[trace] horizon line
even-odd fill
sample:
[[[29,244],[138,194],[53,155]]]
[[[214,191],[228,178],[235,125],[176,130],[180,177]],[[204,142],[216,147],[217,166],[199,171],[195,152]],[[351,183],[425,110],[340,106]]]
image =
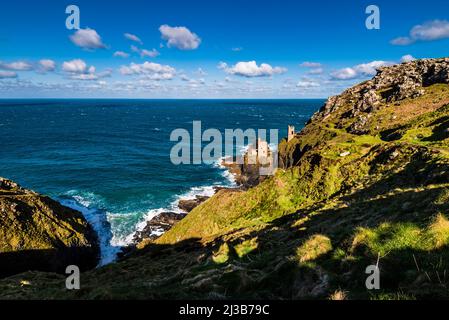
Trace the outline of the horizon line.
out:
[[[94,98],[96,97],[90,98],[44,98],[41,97],[37,98],[0,98],[0,101],[15,100],[150,100],[208,100],[325,100],[329,97],[315,98]]]

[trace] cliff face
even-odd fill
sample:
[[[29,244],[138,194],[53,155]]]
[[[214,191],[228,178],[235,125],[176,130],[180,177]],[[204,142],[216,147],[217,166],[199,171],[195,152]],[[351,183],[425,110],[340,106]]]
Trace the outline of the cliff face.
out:
[[[83,292],[75,294],[60,289],[62,278],[40,274],[25,274],[0,281],[0,297],[91,298],[248,298],[297,299],[309,298],[386,299],[449,298],[449,279],[444,276],[449,266],[449,112],[448,58],[418,61],[382,69],[376,77],[331,98],[300,133],[289,142],[284,140],[279,146],[282,169],[255,187],[245,191],[223,190],[193,210],[182,220],[156,241],[142,243],[130,258],[113,265],[83,274]],[[381,268],[381,290],[371,291],[366,288],[366,267],[377,263]],[[18,289],[23,278],[32,284],[28,287]]]
[[[417,98],[426,95],[425,89],[433,85],[449,83],[449,58],[435,59],[420,60],[389,67],[380,68],[377,75],[372,79],[347,90],[340,95],[330,98],[324,107],[312,117],[311,121],[324,121],[331,115],[338,116],[340,121],[336,122],[340,128],[346,125],[346,129],[349,133],[360,134],[373,133],[372,127],[379,125],[376,118],[371,118],[370,113],[378,112],[392,104],[399,106],[399,102],[404,100]],[[351,124],[347,126],[349,120]]]
[[[87,223],[82,214],[69,208],[63,206],[49,198],[40,195],[32,191],[22,188],[14,182],[0,178],[0,276],[5,276],[31,270],[63,272],[68,265],[76,265],[85,270],[95,267],[99,257],[99,249],[95,233]]]
[[[284,168],[290,167],[296,164],[304,153],[324,142],[331,140],[344,133],[348,133],[359,136],[367,135],[372,136],[386,134],[385,130],[400,126],[422,114],[435,110],[444,105],[449,103],[449,97],[446,90],[449,83],[449,58],[421,60],[380,68],[377,75],[372,79],[350,88],[339,95],[330,97],[324,106],[318,112],[313,115],[305,129],[288,145],[284,139],[279,146],[280,154],[280,166]]]

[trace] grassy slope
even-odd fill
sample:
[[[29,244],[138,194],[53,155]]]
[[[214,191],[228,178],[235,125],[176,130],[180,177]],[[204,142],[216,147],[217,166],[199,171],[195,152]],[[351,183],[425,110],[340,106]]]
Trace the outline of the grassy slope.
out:
[[[245,192],[222,191],[191,212],[187,217],[154,243],[142,243],[138,252],[130,259],[83,274],[82,290],[75,292],[64,291],[64,278],[53,274],[27,273],[0,281],[0,297],[7,298],[243,298],[367,298],[380,299],[449,298],[447,272],[449,261],[449,138],[447,131],[449,115],[449,85],[435,85],[426,89],[427,94],[414,100],[404,100],[398,105],[385,105],[370,116],[370,134],[358,136],[345,132],[353,119],[344,118],[345,108],[340,109],[325,120],[309,124],[298,137],[289,143],[281,142],[280,149],[285,158],[296,159],[298,151],[303,154],[293,167],[278,172],[258,186]],[[365,287],[365,267],[378,261],[381,269],[381,291],[368,291]],[[349,150],[350,155],[340,156]]]

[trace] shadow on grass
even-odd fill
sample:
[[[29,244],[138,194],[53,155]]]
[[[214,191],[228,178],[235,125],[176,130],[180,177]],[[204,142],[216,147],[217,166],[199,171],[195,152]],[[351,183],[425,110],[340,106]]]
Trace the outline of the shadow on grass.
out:
[[[354,237],[361,228],[376,229],[384,223],[396,224],[409,223],[421,229],[426,228],[435,216],[440,213],[447,217],[449,210],[449,203],[445,200],[449,189],[444,185],[437,185],[449,181],[447,167],[431,161],[426,155],[412,154],[408,165],[398,170],[392,167],[391,174],[348,195],[338,194],[338,203],[330,209],[320,202],[311,208],[293,213],[260,226],[237,230],[209,239],[189,239],[172,244],[151,243],[132,254],[123,261],[83,273],[81,290],[72,293],[62,289],[61,279],[48,280],[48,276],[37,274],[25,274],[0,281],[0,296],[12,297],[17,291],[21,298],[74,299],[315,299],[325,299],[337,289],[347,293],[347,298],[366,299],[373,297],[388,297],[449,298],[446,286],[449,280],[446,271],[449,267],[449,249],[446,243],[428,250],[423,250],[398,241],[380,260],[381,278],[381,288],[379,292],[368,291],[365,286],[366,267],[377,262],[378,254],[364,242],[354,243]],[[318,242],[315,248],[310,241],[315,234],[330,241],[331,248],[327,249]],[[298,249],[309,243],[308,247],[312,254],[306,259],[298,253]],[[379,156],[373,166],[388,165],[389,152],[383,158]],[[387,233],[375,239],[382,244],[390,242],[393,238]],[[28,278],[31,286],[18,289],[18,279]]]
[[[97,250],[95,249],[83,247],[77,247],[67,248],[66,247],[58,249],[23,250],[22,251],[6,252],[0,252],[0,278],[6,277],[31,270],[48,272],[63,273],[68,265],[75,265],[79,266],[81,271],[86,271],[95,267],[98,263]]]

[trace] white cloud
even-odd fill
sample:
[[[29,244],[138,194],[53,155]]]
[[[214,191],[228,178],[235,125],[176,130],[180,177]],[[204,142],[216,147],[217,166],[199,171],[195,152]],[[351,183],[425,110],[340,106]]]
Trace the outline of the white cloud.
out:
[[[322,64],[321,63],[305,61],[306,62],[301,63],[300,65],[301,67],[312,68],[318,68],[322,67]]]
[[[98,78],[107,78],[112,76],[112,71],[113,73],[112,69],[109,68],[97,74]]]
[[[96,80],[106,78],[111,76],[112,74],[112,70],[109,70],[109,69],[97,74],[95,73],[95,69],[92,70],[91,69],[88,73],[78,74],[72,74],[70,77],[70,79],[75,80]]]
[[[394,45],[408,45],[414,43],[418,41],[431,41],[449,38],[449,21],[445,20],[432,20],[434,21],[429,21],[422,24],[414,26],[407,37],[399,37],[390,41]]]
[[[52,60],[48,59],[43,59],[39,61],[39,70],[42,72],[51,72],[55,70],[56,68],[56,62]]]
[[[132,50],[130,51],[140,54],[140,50],[137,46],[133,45],[131,45],[130,49]]]
[[[435,20],[422,24],[424,25],[418,25],[414,27],[411,31],[411,38],[416,40],[427,41],[437,40],[447,38],[449,38],[449,22],[445,20]]]
[[[207,71],[206,73],[202,68],[198,68],[196,72],[195,73],[201,76],[205,76],[207,75]]]
[[[340,69],[335,71],[331,73],[331,78],[335,80],[349,80],[365,76],[372,76],[376,75],[378,68],[384,66],[392,65],[392,62],[382,61],[374,61],[364,64],[360,64],[353,67]]]
[[[201,40],[196,34],[191,32],[190,30],[183,26],[179,27],[172,27],[168,25],[163,25],[158,29],[161,33],[162,39],[166,40],[169,48],[173,47],[177,48],[181,50],[193,50],[198,48],[201,42]]]
[[[393,62],[381,61],[373,61],[365,64],[361,64],[354,67],[357,72],[358,73],[364,76],[373,76],[377,74],[377,69],[383,66],[386,66],[394,64]]]
[[[344,68],[342,69],[340,69],[331,73],[331,77],[334,79],[343,80],[347,80],[356,78],[358,75],[354,68]]]
[[[142,58],[147,57],[155,58],[156,57],[160,55],[159,51],[155,49],[150,50],[152,51],[145,49],[141,49],[136,46],[132,45],[131,47],[131,51],[136,53],[140,55]]]
[[[20,71],[29,71],[33,69],[33,67],[30,63],[23,61],[17,61],[8,63],[4,63],[0,61],[0,68],[1,70]]]
[[[117,51],[114,53],[114,57],[128,58],[129,56],[129,54],[125,52],[121,51]]]
[[[395,45],[404,46],[412,44],[414,42],[411,38],[407,37],[400,37],[393,39],[391,42],[391,44]]]
[[[320,87],[320,84],[317,82],[311,79],[303,78],[296,84],[297,87],[302,88],[313,88]]]
[[[243,50],[243,48],[241,47],[235,47],[231,49],[231,50],[235,52],[239,52]]]
[[[176,69],[168,65],[163,65],[146,61],[141,64],[132,63],[128,66],[122,66],[119,70],[122,75],[144,75],[148,78],[154,80],[169,80],[173,78],[176,73]]]
[[[163,80],[171,80],[174,78],[174,74],[172,73],[153,73],[155,74],[150,74],[145,76],[144,78],[150,80],[154,80],[158,81]]]
[[[126,39],[136,42],[140,44],[144,44],[143,43],[140,38],[133,34],[127,33],[124,34],[124,35]]]
[[[240,76],[249,77],[255,77],[272,76],[272,75],[285,73],[288,69],[281,67],[273,67],[269,64],[263,63],[259,66],[257,65],[256,61],[250,61],[246,62],[239,62],[230,68],[226,63],[222,62],[219,63],[218,68],[224,70],[226,73]]]
[[[402,56],[400,62],[410,62],[416,60],[412,55],[409,54],[407,55]]]
[[[221,61],[221,62],[218,63],[217,68],[223,70],[225,70],[227,67],[228,69],[228,67],[227,63]]]
[[[324,71],[324,70],[321,63],[315,62],[306,61],[298,65],[301,67],[307,68],[311,69],[307,72],[307,74],[312,75],[318,75],[323,73]]]
[[[159,51],[155,50],[157,49],[152,49],[151,51],[146,49],[142,49],[140,53],[141,57],[149,57],[154,58],[160,55]]]
[[[8,93],[14,97],[18,97],[22,96],[24,92],[32,93],[34,97],[39,97],[41,93],[43,97],[48,97],[48,93],[52,92],[51,96],[66,97],[68,94],[79,97],[91,97],[91,93],[98,93],[99,90],[106,89],[106,82],[102,81],[63,81],[53,82],[37,81],[16,79],[12,81],[0,81],[0,92],[6,92],[7,96]],[[112,89],[116,92],[117,87]]]
[[[12,71],[0,71],[0,79],[17,78],[17,73]]]
[[[97,49],[106,48],[106,44],[103,44],[102,40],[98,33],[93,29],[85,28],[87,29],[81,29],[76,31],[75,34],[71,35],[70,38],[73,43],[78,46],[85,49]]]
[[[88,73],[86,74],[75,74],[70,76],[70,79],[77,80],[97,80],[98,78],[98,76],[93,73]]]
[[[189,82],[189,87],[192,88],[196,88],[201,86],[205,84],[205,79],[201,78],[199,79],[190,79]]]
[[[96,73],[96,68],[93,66],[88,66],[83,60],[79,59],[73,59],[75,60],[67,61],[63,62],[62,66],[62,70],[67,73],[70,79],[75,80],[96,80],[102,78],[110,77],[112,73],[111,68],[99,73]]]
[[[63,62],[62,69],[65,72],[78,74],[89,73],[89,70],[95,72],[95,68],[93,67],[88,68],[87,64],[82,60],[80,59],[73,59],[75,60],[67,61]]]
[[[318,75],[323,73],[324,71],[324,69],[322,68],[314,68],[310,70],[307,73],[311,75]]]

